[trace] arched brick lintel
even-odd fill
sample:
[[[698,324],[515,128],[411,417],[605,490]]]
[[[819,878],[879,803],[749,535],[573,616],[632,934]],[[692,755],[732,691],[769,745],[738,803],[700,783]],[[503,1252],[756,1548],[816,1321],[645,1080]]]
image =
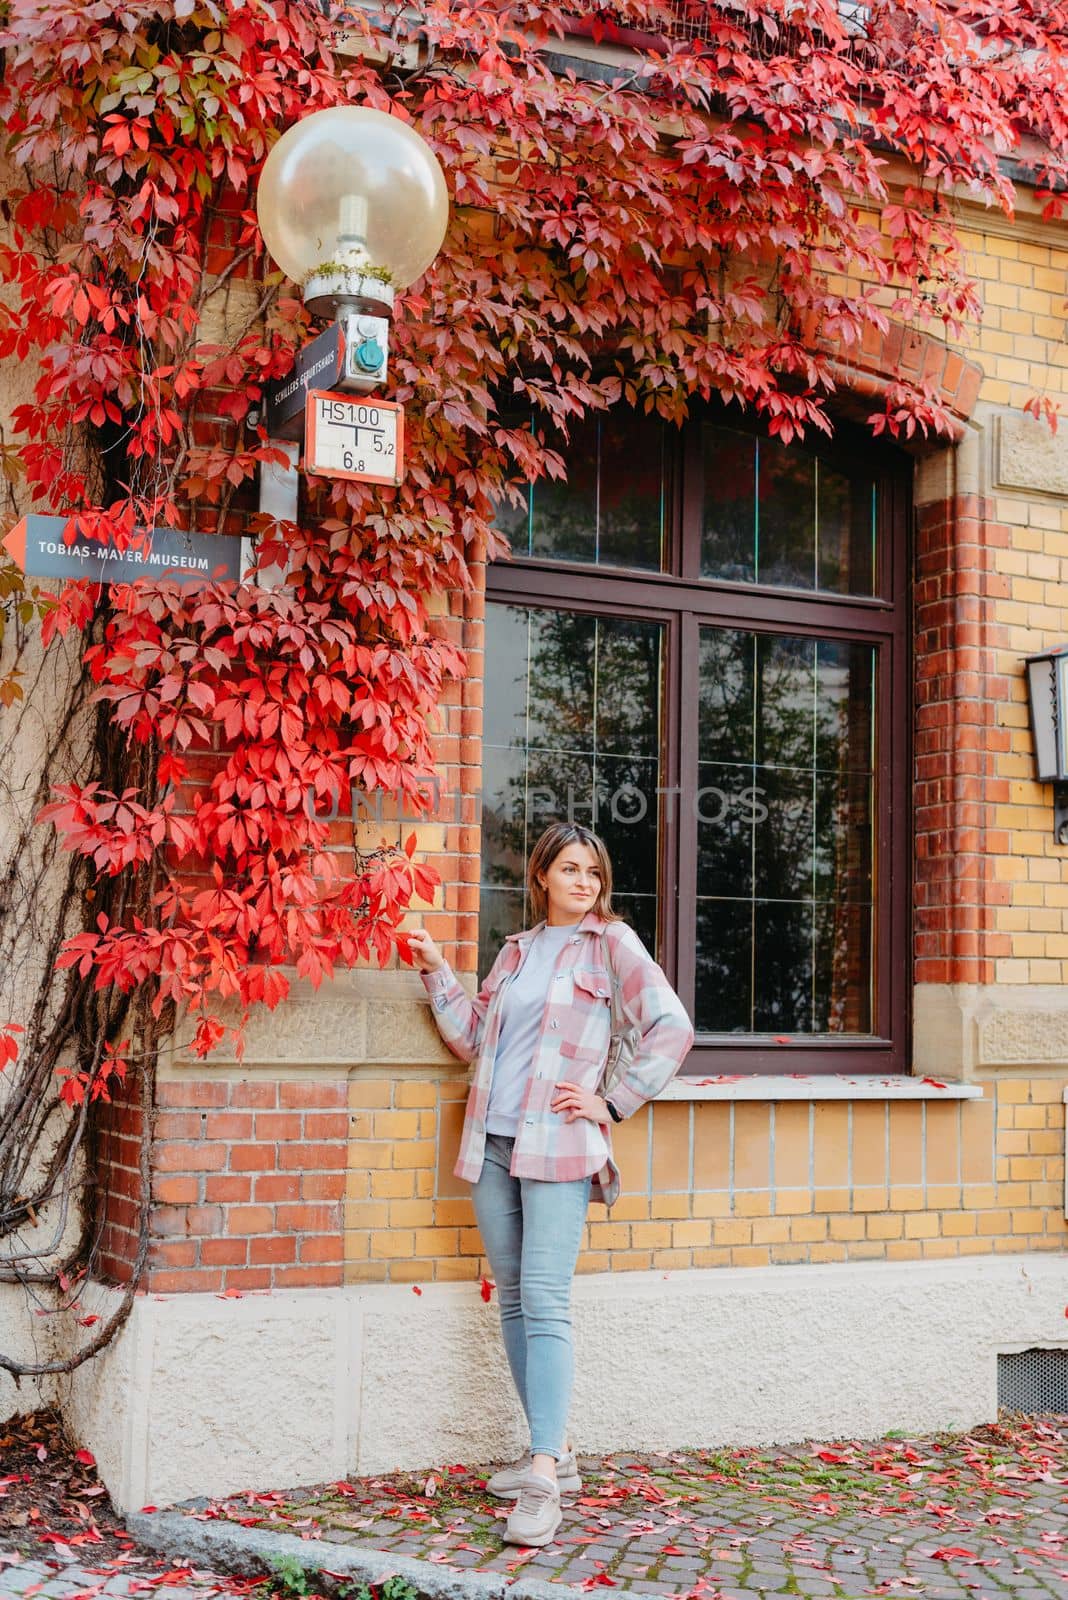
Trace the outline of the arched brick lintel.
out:
[[[885,334],[870,326],[865,329],[860,348],[830,339],[817,333],[810,343],[829,360],[830,373],[837,387],[837,409],[866,420],[873,401],[880,406],[895,383],[930,384],[954,423],[948,442],[945,433],[938,438],[912,439],[911,449],[944,448],[947,442],[959,443],[964,435],[964,426],[974,413],[983,376],[982,368],[933,335],[892,320]]]

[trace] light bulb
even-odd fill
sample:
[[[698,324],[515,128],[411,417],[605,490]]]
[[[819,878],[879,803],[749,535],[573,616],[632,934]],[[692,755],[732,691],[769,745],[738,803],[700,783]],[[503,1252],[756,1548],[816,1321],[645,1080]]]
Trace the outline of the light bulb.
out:
[[[259,222],[268,252],[286,274],[300,284],[322,271],[375,268],[388,273],[393,288],[402,289],[425,272],[440,248],[448,221],[448,195],[443,172],[428,145],[414,129],[389,114],[364,107],[336,107],[309,115],[289,129],[273,147],[263,167],[256,200]]]

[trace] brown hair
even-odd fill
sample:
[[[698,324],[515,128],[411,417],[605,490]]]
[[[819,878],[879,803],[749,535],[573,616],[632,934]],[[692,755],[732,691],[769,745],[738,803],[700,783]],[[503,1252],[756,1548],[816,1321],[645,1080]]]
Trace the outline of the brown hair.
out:
[[[527,870],[527,886],[530,903],[532,923],[542,922],[547,914],[548,904],[546,891],[539,881],[539,876],[547,870],[562,850],[570,844],[578,844],[586,847],[595,855],[600,872],[601,886],[592,910],[606,921],[622,920],[611,906],[612,882],[612,865],[606,846],[593,831],[579,824],[559,822],[548,826],[536,841],[529,858]]]

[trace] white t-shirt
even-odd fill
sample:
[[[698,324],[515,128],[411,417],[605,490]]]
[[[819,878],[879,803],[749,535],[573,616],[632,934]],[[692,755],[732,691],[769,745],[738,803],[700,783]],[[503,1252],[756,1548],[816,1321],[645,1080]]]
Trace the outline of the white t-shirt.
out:
[[[525,958],[506,990],[503,1001],[501,1025],[494,1062],[485,1131],[492,1134],[515,1136],[548,998],[552,975],[559,954],[576,929],[578,923],[555,926],[545,925],[530,943]]]

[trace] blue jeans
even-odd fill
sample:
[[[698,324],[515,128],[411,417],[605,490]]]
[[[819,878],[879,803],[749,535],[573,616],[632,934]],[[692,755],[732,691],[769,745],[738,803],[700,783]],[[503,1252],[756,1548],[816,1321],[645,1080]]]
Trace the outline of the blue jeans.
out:
[[[532,1454],[562,1455],[573,1379],[570,1289],[587,1213],[591,1178],[558,1183],[510,1176],[514,1138],[488,1134],[481,1176],[472,1188],[476,1217],[499,1297],[502,1336],[512,1376],[530,1428]]]

